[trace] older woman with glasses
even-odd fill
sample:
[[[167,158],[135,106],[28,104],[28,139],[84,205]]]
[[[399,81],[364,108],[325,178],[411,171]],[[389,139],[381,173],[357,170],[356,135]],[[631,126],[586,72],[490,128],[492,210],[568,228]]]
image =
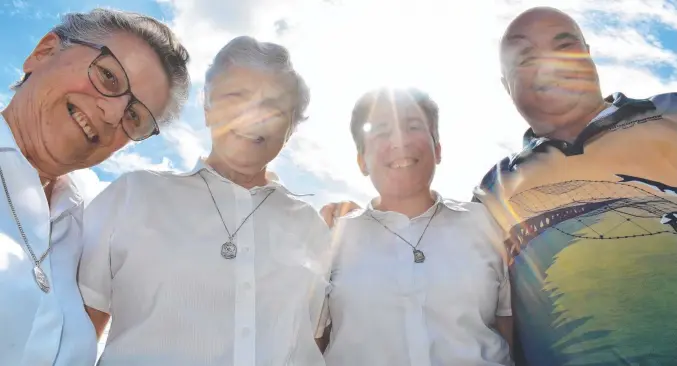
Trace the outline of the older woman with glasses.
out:
[[[86,313],[76,281],[77,269],[82,250],[79,238],[82,226],[82,199],[69,175],[71,171],[97,165],[132,140],[141,141],[159,132],[158,125],[176,115],[185,100],[190,83],[186,67],[188,55],[167,26],[152,18],[132,13],[98,9],[86,13],[71,13],[64,16],[62,22],[40,40],[23,65],[24,77],[14,88],[15,94],[0,116],[0,184],[0,259],[0,365],[92,366],[96,356],[95,331]]]

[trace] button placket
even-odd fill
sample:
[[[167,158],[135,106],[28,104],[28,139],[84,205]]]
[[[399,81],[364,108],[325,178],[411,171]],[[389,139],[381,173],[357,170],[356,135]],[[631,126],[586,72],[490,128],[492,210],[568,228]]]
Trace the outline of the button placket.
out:
[[[255,346],[255,310],[256,306],[255,291],[255,248],[254,237],[255,213],[244,224],[238,233],[236,240],[239,253],[234,260],[235,268],[236,292],[235,305],[234,366],[255,366]],[[234,187],[238,217],[240,222],[255,206],[258,195],[253,195],[251,191],[245,190],[240,187]]]

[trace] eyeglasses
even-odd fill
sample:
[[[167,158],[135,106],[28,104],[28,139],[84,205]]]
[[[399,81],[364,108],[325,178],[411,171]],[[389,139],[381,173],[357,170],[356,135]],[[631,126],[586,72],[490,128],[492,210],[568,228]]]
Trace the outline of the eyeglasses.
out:
[[[119,61],[108,47],[84,41],[69,38],[66,40],[72,43],[85,46],[99,50],[100,54],[93,60],[88,69],[88,76],[91,83],[100,94],[107,97],[120,97],[126,95],[130,95],[130,100],[125,109],[121,122],[123,129],[129,138],[134,141],[142,141],[154,135],[158,135],[160,131],[156,120],[148,108],[132,94],[129,81],[127,74]]]

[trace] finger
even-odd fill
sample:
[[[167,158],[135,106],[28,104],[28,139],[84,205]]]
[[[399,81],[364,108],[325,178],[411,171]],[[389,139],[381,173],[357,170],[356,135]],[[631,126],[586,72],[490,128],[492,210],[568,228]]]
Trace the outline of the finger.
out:
[[[334,223],[335,211],[335,204],[328,204],[323,207],[320,211],[320,213],[325,222],[330,228],[332,227]]]
[[[348,213],[352,211],[360,208],[361,207],[354,202],[352,201],[345,201],[341,203],[340,217],[344,216]]]

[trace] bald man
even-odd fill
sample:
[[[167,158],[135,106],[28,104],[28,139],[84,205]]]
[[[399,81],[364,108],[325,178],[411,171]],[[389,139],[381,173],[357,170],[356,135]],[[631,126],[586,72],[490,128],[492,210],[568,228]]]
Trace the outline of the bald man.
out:
[[[662,94],[646,99],[631,99],[618,92],[605,98],[601,94],[597,71],[580,28],[571,17],[553,8],[535,8],[520,14],[508,27],[501,41],[502,81],[515,106],[531,127],[524,135],[524,150],[499,162],[485,177],[475,193],[475,198],[485,204],[505,230],[507,247],[511,255],[510,271],[513,291],[513,312],[519,347],[515,355],[519,364],[543,366],[571,365],[677,365],[677,93]]]

